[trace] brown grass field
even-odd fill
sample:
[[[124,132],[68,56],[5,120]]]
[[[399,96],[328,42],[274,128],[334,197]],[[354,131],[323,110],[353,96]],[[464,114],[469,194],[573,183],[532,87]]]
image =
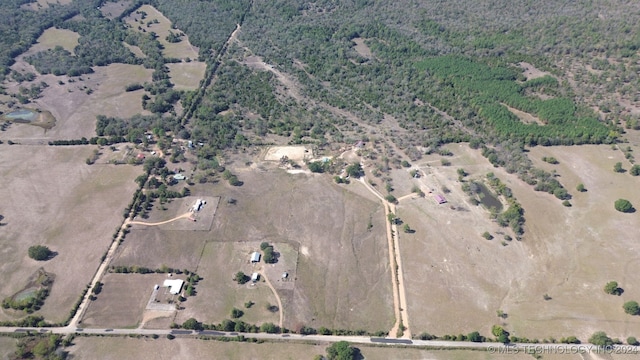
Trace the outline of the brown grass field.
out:
[[[206,63],[202,62],[193,61],[187,63],[187,62],[167,64],[169,71],[169,75],[176,90],[194,90],[198,88],[200,82],[204,76],[206,68]]]
[[[38,39],[36,44],[29,49],[29,54],[48,49],[52,49],[59,45],[73,54],[75,49],[78,44],[79,34],[73,31],[62,29],[58,29],[53,27],[46,29]]]
[[[0,337],[0,358],[3,359],[10,359],[9,355],[12,355],[15,351],[18,340],[12,338],[6,337],[2,336],[4,337]]]
[[[133,179],[142,172],[141,167],[97,165],[91,166],[85,165],[84,161],[92,152],[93,146],[56,147],[17,145],[2,145],[0,160],[3,186],[0,190],[0,196],[3,200],[2,217],[2,230],[0,268],[4,280],[0,286],[0,298],[4,299],[22,288],[28,277],[41,267],[57,276],[50,295],[39,313],[52,322],[57,322],[65,319],[71,307],[93,275],[104,253],[111,242],[111,236],[122,221],[122,211],[129,201],[136,186]],[[36,244],[46,245],[58,254],[52,259],[45,262],[34,261],[27,256],[28,247]],[[1,311],[0,319],[13,319],[24,314],[10,311]]]
[[[105,67],[94,67],[95,73],[76,78],[74,82],[69,82],[68,76],[40,75],[35,79],[34,84],[44,80],[49,86],[42,92],[42,96],[28,106],[50,111],[56,119],[56,124],[52,129],[45,132],[42,128],[23,124],[13,124],[4,132],[0,133],[0,139],[10,139],[16,142],[45,143],[50,140],[61,139],[76,139],[95,136],[95,124],[97,115],[115,116],[126,118],[138,113],[149,114],[142,107],[141,100],[144,90],[129,92],[124,91],[125,86],[134,82],[142,83],[151,79],[152,70],[145,69],[141,66],[122,64],[112,64]],[[21,54],[12,69],[37,73],[35,69],[24,61]],[[15,83],[7,83],[8,92],[17,92],[20,85]],[[30,86],[25,81],[22,86]],[[90,88],[94,92],[87,94]],[[58,81],[64,82],[61,86]]]
[[[163,281],[167,278],[167,274],[128,274],[106,273],[101,282],[104,284],[101,293],[97,295],[97,299],[91,302],[82,319],[81,327],[122,328],[136,328],[142,321],[144,311],[156,284],[162,286]],[[185,279],[184,275],[177,278]]]
[[[137,265],[155,268],[164,265],[195,270],[204,278],[198,286],[198,295],[185,303],[186,310],[177,316],[182,322],[192,315],[204,321],[218,322],[227,317],[234,306],[242,309],[245,301],[252,300],[259,311],[254,314],[254,308],[247,310],[247,321],[277,321],[277,316],[263,312],[267,302],[275,305],[275,300],[262,281],[256,289],[240,287],[230,279],[240,269],[249,275],[253,268],[247,262],[250,251],[258,249],[261,241],[272,243],[282,259],[275,265],[261,265],[282,299],[284,310],[284,326],[291,328],[303,325],[318,327],[376,330],[389,330],[393,320],[391,289],[386,241],[384,233],[384,213],[381,205],[357,194],[361,184],[348,185],[355,193],[333,184],[329,177],[289,174],[266,163],[262,171],[247,167],[232,169],[245,184],[241,187],[231,187],[225,181],[214,184],[198,184],[191,187],[192,197],[220,196],[221,200],[215,215],[211,231],[181,231],[133,225],[112,265]],[[185,207],[176,202],[168,205],[167,215],[154,215],[162,210],[154,209],[148,221],[157,220],[179,212],[171,207]],[[280,276],[286,271],[291,273],[288,281],[281,281]],[[233,205],[226,202],[230,197],[238,201]],[[366,230],[370,220],[374,230]]]
[[[136,359],[144,360],[151,359],[169,359],[178,358],[182,359],[211,358],[231,360],[260,359],[290,359],[294,360],[305,359],[312,359],[317,355],[326,355],[326,344],[274,343],[266,342],[261,344],[213,341],[191,339],[169,340],[161,338],[154,340],[150,338],[139,339],[110,337],[75,337],[73,346],[65,349],[71,353],[70,359],[100,358],[105,360]],[[425,360],[524,360],[533,359],[532,355],[522,354],[509,355],[503,354],[493,354],[483,351],[459,350],[431,350],[408,348],[397,348],[373,347],[358,345],[357,347],[366,360]],[[543,354],[543,360],[617,360],[634,359],[633,355],[603,355],[598,356],[593,354],[573,355],[559,355]]]
[[[633,229],[639,225],[637,214],[623,214],[614,210],[613,201],[621,196],[636,204],[640,204],[640,196],[634,189],[638,179],[626,174],[617,174],[612,171],[615,161],[623,161],[622,153],[607,146],[553,147],[532,149],[530,156],[539,166],[548,170],[556,169],[560,180],[574,196],[571,207],[567,208],[551,195],[535,191],[514,176],[492,166],[475,151],[464,145],[449,145],[454,154],[450,168],[441,166],[436,156],[427,157],[422,162],[428,175],[421,179],[437,189],[443,184],[453,191],[447,197],[449,204],[437,206],[431,198],[406,200],[398,206],[399,216],[416,230],[415,234],[399,234],[412,330],[416,334],[422,331],[438,334],[466,332],[477,330],[489,335],[492,324],[504,324],[513,335],[534,338],[577,336],[584,341],[595,331],[603,330],[613,337],[625,338],[640,333],[640,320],[625,314],[621,305],[626,301],[640,298],[640,290],[631,279],[640,266]],[[514,240],[502,247],[500,231],[509,232],[490,221],[486,210],[472,205],[461,191],[456,172],[457,167],[463,167],[473,177],[481,177],[492,171],[512,189],[515,196],[525,209],[526,233],[521,243]],[[617,280],[625,291],[621,297],[606,295],[602,289],[608,280]],[[546,164],[539,159],[543,156],[554,156],[560,161],[559,165]],[[589,191],[579,194],[574,188],[580,181]],[[486,230],[496,238],[490,242],[479,235]],[[506,319],[499,319],[495,313],[500,309],[509,315]],[[548,294],[552,299],[545,302],[543,294]],[[451,210],[452,205],[464,210]]]
[[[392,326],[392,297],[389,276],[387,247],[384,230],[384,213],[380,204],[333,184],[329,176],[310,176],[303,174],[292,175],[265,165],[266,172],[243,167],[234,170],[244,185],[240,187],[232,187],[223,183],[215,185],[224,198],[215,218],[213,231],[216,241],[265,241],[276,244],[286,242],[299,249],[296,281],[294,290],[278,290],[285,306],[285,327],[294,328],[303,324],[316,327],[386,330]],[[222,205],[227,197],[237,199],[237,205]],[[373,227],[370,231],[366,229],[370,220]],[[361,184],[353,184],[348,187],[358,188]]]
[[[180,324],[189,318],[193,317],[206,323],[218,323],[225,319],[231,319],[231,310],[235,307],[246,313],[239,319],[252,324],[260,324],[264,322],[270,322],[278,324],[279,317],[277,312],[273,313],[267,310],[267,306],[277,304],[275,297],[262,278],[253,286],[251,282],[241,285],[232,280],[236,272],[242,271],[249,276],[254,272],[265,266],[263,263],[254,265],[249,264],[249,256],[252,251],[259,250],[259,243],[237,242],[208,242],[204,250],[197,273],[203,278],[196,287],[197,295],[189,298],[182,305],[186,308],[178,312],[175,321]],[[243,305],[249,301],[256,303],[248,309]]]
[[[164,56],[169,57],[183,59],[189,58],[194,59],[198,59],[198,48],[194,46],[190,43],[187,35],[183,36],[181,41],[177,43],[170,43],[165,40],[170,30],[175,33],[181,31],[178,29],[173,29],[170,20],[154,7],[150,5],[143,5],[135,11],[143,11],[147,13],[147,17],[142,21],[141,15],[134,12],[124,20],[135,30],[138,31],[138,26],[147,31],[154,31],[158,36],[158,40],[164,47],[163,52]],[[154,20],[158,20],[157,24],[150,23]]]
[[[103,4],[100,8],[100,10],[105,17],[112,19],[119,16],[132,4],[133,0],[122,0],[118,1],[108,1]]]

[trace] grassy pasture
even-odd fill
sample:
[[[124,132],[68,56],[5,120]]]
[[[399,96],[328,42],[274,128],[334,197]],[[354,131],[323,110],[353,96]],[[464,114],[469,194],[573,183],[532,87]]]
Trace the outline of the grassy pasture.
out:
[[[34,80],[36,84],[44,80],[49,86],[42,93],[42,97],[36,100],[28,106],[50,111],[56,119],[56,126],[46,132],[37,127],[22,125],[12,125],[7,131],[0,133],[0,139],[11,139],[15,141],[21,139],[40,139],[44,142],[59,139],[78,139],[84,136],[88,138],[95,136],[95,124],[97,115],[115,116],[127,118],[138,113],[149,114],[142,107],[141,100],[144,90],[129,92],[124,91],[125,86],[134,82],[142,83],[151,80],[152,71],[137,65],[117,64],[112,64],[105,67],[94,67],[95,72],[75,79],[72,83],[67,76],[41,75]],[[21,55],[11,68],[25,68],[37,73],[32,67],[24,62]],[[20,85],[10,82],[7,87],[8,91],[17,92]],[[20,84],[28,87],[29,83]]]
[[[438,207],[432,199],[407,200],[398,207],[399,216],[417,230],[415,234],[400,234],[401,248],[411,323],[414,334],[423,331],[438,334],[449,334],[477,330],[486,335],[493,324],[504,324],[513,335],[534,338],[577,336],[584,341],[595,331],[602,330],[613,337],[625,338],[640,333],[640,320],[623,313],[622,304],[626,301],[640,298],[640,290],[631,279],[640,268],[637,256],[638,246],[634,239],[634,229],[640,225],[636,214],[620,214],[613,209],[613,200],[622,197],[640,205],[640,196],[633,190],[638,180],[627,174],[613,173],[613,164],[623,159],[622,153],[607,146],[555,147],[537,147],[532,149],[530,156],[539,166],[548,170],[556,169],[560,180],[574,196],[571,207],[567,208],[549,194],[537,192],[514,176],[490,165],[478,152],[463,145],[448,145],[453,154],[450,167],[441,167],[438,162],[433,162],[424,181],[434,178],[453,190],[446,196],[450,203]],[[460,190],[455,169],[460,166],[473,176],[483,176],[493,171],[512,191],[525,210],[525,236],[521,242],[514,240],[502,247],[498,226],[488,219],[488,213],[481,208],[470,205]],[[606,295],[601,289],[608,280],[617,280],[626,291],[621,297]],[[551,165],[538,160],[543,156],[555,156],[560,165]],[[496,237],[489,242],[479,235],[487,230]],[[589,190],[582,194],[574,190],[579,181]],[[500,309],[509,315],[506,319],[499,319],[495,313]],[[463,207],[463,211],[450,210],[450,205]],[[553,299],[544,301],[543,294],[547,294]]]
[[[235,242],[208,242],[204,249],[197,273],[203,278],[196,287],[197,295],[189,298],[183,304],[185,310],[179,311],[175,321],[179,324],[192,317],[207,323],[218,323],[225,319],[231,319],[231,312],[234,307],[240,309],[245,313],[239,320],[254,324],[260,324],[264,322],[270,322],[278,324],[279,316],[277,312],[273,313],[267,310],[267,305],[277,305],[276,298],[262,278],[253,287],[250,282],[243,285],[237,284],[233,279],[236,272],[242,271],[249,276],[255,271],[259,271],[264,264],[253,265],[248,262],[250,253],[259,249],[259,243]],[[254,305],[247,309],[244,304],[249,301],[253,301]],[[270,279],[273,283],[275,279]]]
[[[65,29],[58,29],[53,27],[46,29],[38,39],[36,44],[29,51],[33,53],[47,49],[52,49],[59,45],[73,54],[75,49],[78,44],[78,40],[80,36],[78,33]]]
[[[167,64],[169,71],[169,75],[176,90],[194,90],[198,88],[200,82],[204,76],[206,68],[206,64],[202,62],[193,61],[188,63],[188,62]]]
[[[104,285],[100,294],[96,295],[97,299],[91,302],[82,319],[82,327],[121,328],[133,328],[137,326],[141,323],[144,311],[152,293],[154,285],[158,284],[162,286],[163,281],[167,278],[167,274],[128,274],[106,273],[101,281]]]
[[[164,46],[163,53],[164,57],[169,57],[183,59],[189,58],[194,59],[198,59],[198,48],[194,46],[190,43],[187,35],[183,36],[181,41],[177,43],[169,43],[166,38],[170,31],[176,33],[181,31],[178,29],[173,29],[170,20],[154,7],[150,5],[143,5],[136,11],[143,11],[147,13],[146,19],[141,19],[142,15],[134,12],[124,20],[135,30],[140,31],[138,27],[148,32],[153,30],[158,36],[158,41]],[[157,24],[151,22],[158,20]]]
[[[142,339],[107,337],[75,337],[73,346],[67,349],[74,358],[98,358],[106,360],[135,359],[145,360],[158,358],[158,354],[163,354],[163,358],[206,358],[214,354],[217,359],[237,360],[252,359],[311,359],[316,355],[326,355],[326,344],[274,343],[267,342],[260,344],[196,340],[192,339],[169,340],[162,338],[154,340],[148,338]],[[407,348],[372,347],[360,345],[356,345],[365,359],[374,360],[393,360],[397,359],[410,360],[432,359],[439,360],[523,360],[532,359],[532,355],[524,354],[491,354],[485,351],[455,350],[430,350]],[[543,354],[543,360],[578,360],[585,359],[594,360],[602,358],[595,355],[559,355]],[[606,359],[619,360],[632,359],[634,355],[606,355]]]
[[[212,231],[215,241],[267,241],[274,244],[286,242],[299,250],[295,290],[279,289],[285,311],[285,326],[293,328],[303,324],[316,327],[363,329],[374,331],[391,329],[393,319],[391,286],[389,276],[387,247],[384,229],[384,213],[381,205],[334,184],[328,176],[293,175],[266,165],[266,171],[257,171],[250,168],[238,168],[233,170],[244,183],[243,187],[232,187],[222,182],[213,186],[214,192],[221,194],[223,199],[216,215]],[[229,197],[238,200],[235,205],[226,204],[224,199]],[[363,185],[354,183],[349,186],[356,188]],[[366,230],[371,220],[372,230]]]
[[[111,242],[111,235],[122,221],[121,212],[129,201],[136,185],[132,180],[142,172],[141,167],[121,166],[87,166],[84,161],[92,152],[93,146],[53,147],[18,145],[2,145],[0,160],[3,186],[0,190],[0,196],[4,199],[2,213],[3,234],[0,244],[3,250],[0,256],[0,269],[4,280],[0,286],[0,298],[6,298],[24,287],[28,278],[40,267],[56,276],[51,292],[39,313],[52,322],[62,321],[94,273],[102,256]],[[45,245],[58,254],[47,262],[38,262],[27,257],[27,248],[35,244]],[[25,314],[6,311],[1,311],[0,316],[3,320],[14,319]]]
[[[132,4],[133,0],[121,0],[119,1],[108,1],[102,4],[100,10],[105,17],[112,19],[119,16]]]

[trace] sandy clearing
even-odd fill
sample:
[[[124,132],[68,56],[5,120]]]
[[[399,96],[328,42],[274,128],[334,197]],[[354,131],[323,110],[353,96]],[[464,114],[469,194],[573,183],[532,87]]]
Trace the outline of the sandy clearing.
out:
[[[275,146],[268,148],[264,157],[264,161],[280,161],[283,156],[285,156],[294,161],[302,161],[308,158],[312,158],[313,156],[312,150],[304,146]]]
[[[78,44],[79,34],[70,30],[51,27],[45,30],[34,45],[30,48],[27,54],[32,54],[43,50],[56,48],[56,46],[60,46],[72,53],[74,53],[74,49]]]
[[[536,67],[529,63],[525,62],[521,62],[517,64],[523,69],[523,75],[527,78],[525,79],[529,80],[542,77],[549,75],[552,76],[550,73],[542,71],[536,68]]]
[[[365,58],[370,59],[374,57],[372,52],[369,47],[365,44],[366,39],[360,38],[355,38],[351,40],[355,43],[354,49],[358,54]]]

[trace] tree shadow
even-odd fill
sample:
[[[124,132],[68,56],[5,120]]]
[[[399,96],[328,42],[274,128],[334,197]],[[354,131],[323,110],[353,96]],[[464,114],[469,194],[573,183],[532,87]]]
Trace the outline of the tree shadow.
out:
[[[46,261],[50,260],[56,257],[59,253],[56,251],[51,251],[49,255],[45,260]]]

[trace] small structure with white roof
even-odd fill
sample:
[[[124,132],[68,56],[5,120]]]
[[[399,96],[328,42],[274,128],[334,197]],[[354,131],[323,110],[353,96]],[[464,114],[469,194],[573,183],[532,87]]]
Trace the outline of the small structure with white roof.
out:
[[[256,251],[251,254],[251,260],[250,258],[251,263],[256,263],[260,261],[261,255],[260,253]]]
[[[184,280],[178,279],[168,279],[164,281],[163,286],[164,287],[168,287],[169,289],[170,294],[175,295],[179,294],[181,291],[182,287],[184,284]]]

